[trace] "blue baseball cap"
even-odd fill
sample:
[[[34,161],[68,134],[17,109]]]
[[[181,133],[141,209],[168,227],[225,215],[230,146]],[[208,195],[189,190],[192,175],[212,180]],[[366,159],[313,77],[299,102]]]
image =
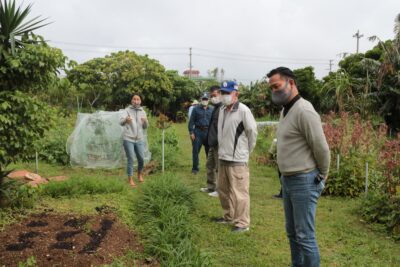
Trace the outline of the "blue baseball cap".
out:
[[[203,93],[201,97],[201,99],[209,99],[209,95],[207,93]]]
[[[238,83],[235,81],[226,81],[222,82],[220,90],[223,91],[227,92],[238,91]]]

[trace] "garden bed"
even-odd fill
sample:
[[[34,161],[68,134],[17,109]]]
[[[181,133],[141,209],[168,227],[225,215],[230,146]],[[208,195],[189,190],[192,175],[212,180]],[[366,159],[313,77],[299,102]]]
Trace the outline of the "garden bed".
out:
[[[4,231],[0,232],[0,264],[6,266],[18,266],[18,262],[25,262],[27,258],[34,256],[38,266],[94,266],[112,263],[114,258],[123,256],[129,250],[141,254],[143,253],[143,247],[138,241],[137,235],[128,229],[126,225],[120,223],[115,215],[111,213],[102,214],[91,216],[77,216],[69,214],[42,213],[33,215],[16,224],[7,226]],[[158,263],[138,260],[133,264],[136,266],[158,266]]]

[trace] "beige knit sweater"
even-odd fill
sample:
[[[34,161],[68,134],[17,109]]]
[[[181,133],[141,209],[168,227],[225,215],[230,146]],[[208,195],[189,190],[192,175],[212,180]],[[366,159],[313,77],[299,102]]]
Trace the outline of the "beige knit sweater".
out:
[[[330,154],[328,145],[323,131],[320,117],[310,102],[301,97],[291,108],[284,118],[282,111],[277,131],[277,161],[279,169],[283,175],[288,176],[296,174],[309,172],[316,168],[325,176],[328,174],[330,162]]]

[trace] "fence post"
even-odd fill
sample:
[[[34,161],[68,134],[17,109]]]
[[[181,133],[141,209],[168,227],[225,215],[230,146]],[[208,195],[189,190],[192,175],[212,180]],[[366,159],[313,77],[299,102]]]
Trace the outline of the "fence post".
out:
[[[337,172],[339,172],[340,164],[340,154],[337,154],[337,160],[336,165],[337,163]]]
[[[165,129],[162,129],[162,172],[164,172],[164,147],[165,133]]]
[[[36,174],[38,174],[38,153],[39,152],[35,151],[35,160]]]
[[[368,168],[368,162],[366,162],[365,169],[365,195],[369,194],[368,193],[368,171],[369,173]]]
[[[78,95],[77,97],[76,95],[77,103],[77,108],[78,114],[80,112],[79,99]]]

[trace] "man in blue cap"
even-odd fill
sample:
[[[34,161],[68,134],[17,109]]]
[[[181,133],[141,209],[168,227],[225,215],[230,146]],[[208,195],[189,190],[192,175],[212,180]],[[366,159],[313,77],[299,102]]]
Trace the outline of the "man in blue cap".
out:
[[[188,129],[192,143],[192,159],[193,163],[192,168],[192,174],[197,174],[199,170],[199,153],[203,145],[205,149],[206,157],[208,154],[209,148],[207,138],[208,129],[213,109],[213,108],[208,106],[209,98],[208,94],[204,93],[201,98],[201,104],[195,107],[193,110],[189,120]]]
[[[223,217],[216,220],[219,223],[228,223],[234,225],[232,231],[238,233],[248,231],[250,226],[249,170],[248,165],[249,156],[256,144],[257,134],[257,124],[249,108],[238,100],[238,84],[234,81],[224,81],[221,87],[221,99],[223,105],[219,113],[218,124],[218,138],[219,174],[217,182],[217,188],[221,205],[223,209],[224,213]]]

